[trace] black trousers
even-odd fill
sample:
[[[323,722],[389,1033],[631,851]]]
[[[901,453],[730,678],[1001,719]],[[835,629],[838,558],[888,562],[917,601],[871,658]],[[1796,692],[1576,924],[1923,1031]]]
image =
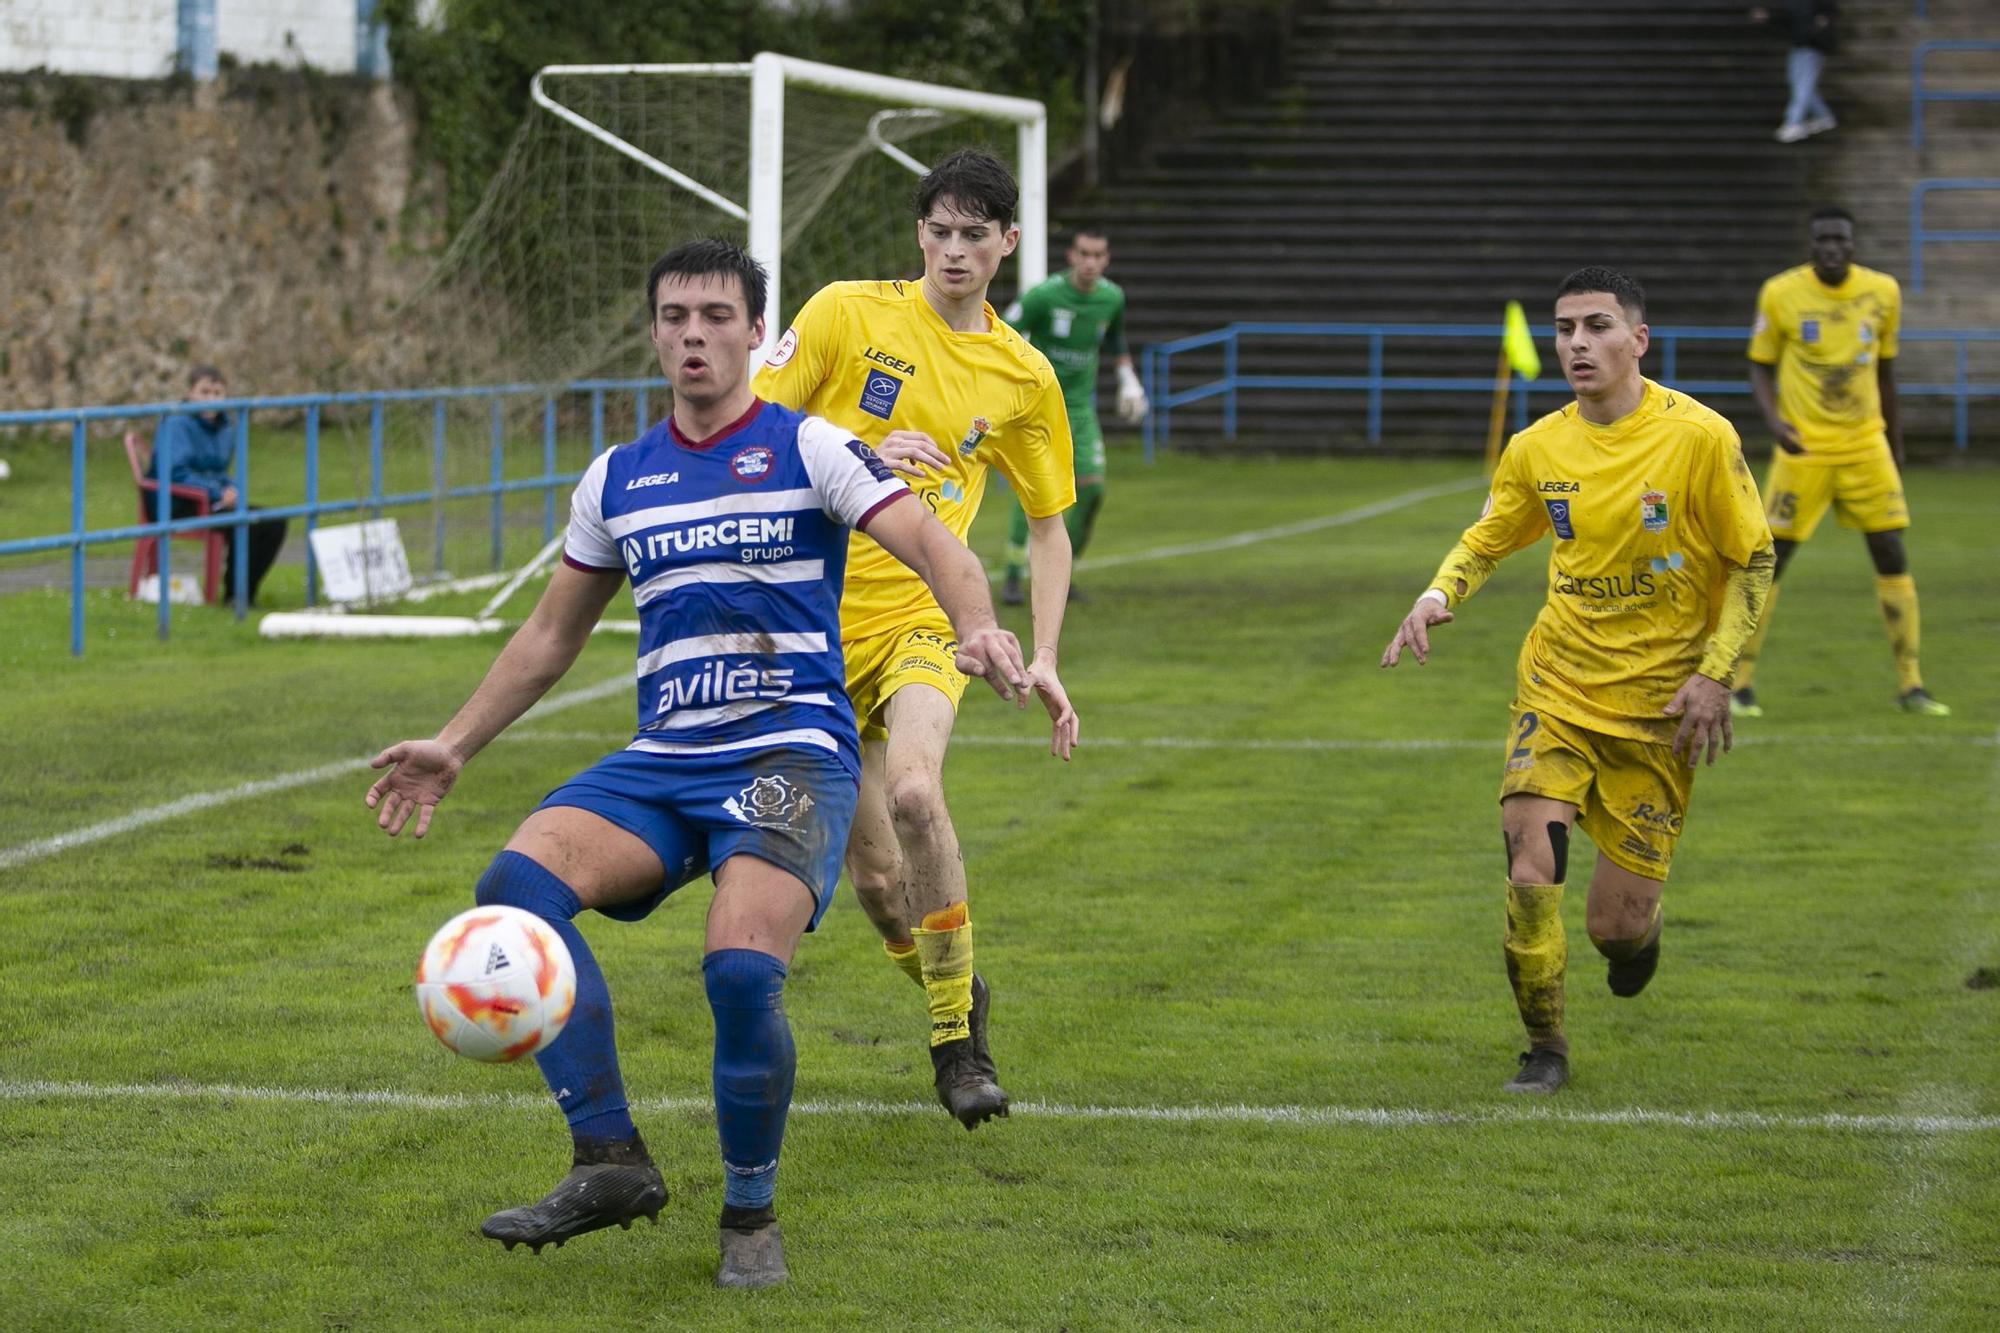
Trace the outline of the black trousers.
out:
[[[287,519],[278,518],[251,521],[246,525],[244,534],[248,539],[247,562],[247,589],[249,601],[254,602],[262,581],[283,546],[288,528]],[[233,599],[237,530],[231,526],[219,529],[229,540],[230,544],[223,572],[220,600],[229,601]],[[179,519],[194,517],[197,511],[194,501],[172,496],[172,518]],[[257,506],[248,506],[251,513],[257,512]],[[155,512],[148,506],[149,517]]]

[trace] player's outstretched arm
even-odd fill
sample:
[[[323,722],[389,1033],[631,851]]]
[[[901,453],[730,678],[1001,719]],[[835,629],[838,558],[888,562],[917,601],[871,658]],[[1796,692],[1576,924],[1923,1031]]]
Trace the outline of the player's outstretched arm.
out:
[[[571,667],[602,613],[623,582],[623,571],[582,571],[566,564],[560,565],[528,621],[510,639],[472,695],[434,739],[405,741],[388,747],[374,758],[371,767],[389,770],[368,789],[364,803],[377,813],[377,825],[394,837],[415,817],[414,835],[420,838],[427,832],[434,809],[451,788],[465,763],[544,695]]]
[[[1730,691],[1728,685],[1697,672],[1679,689],[1662,711],[1668,716],[1682,719],[1672,742],[1672,753],[1692,767],[1697,766],[1705,745],[1708,764],[1713,765],[1718,751],[1727,752],[1733,747],[1733,733],[1729,705]]]
[[[868,523],[866,533],[920,576],[930,588],[950,620],[958,642],[956,666],[968,675],[984,678],[1002,699],[1024,708],[1031,685],[1017,638],[997,624],[988,581],[978,558],[920,503],[894,503],[877,513]]]
[[[1786,453],[1797,455],[1807,452],[1795,426],[1781,415],[1777,395],[1775,366],[1752,360],[1750,364],[1750,380],[1754,399],[1778,447]]]
[[[926,432],[911,430],[896,430],[889,433],[875,449],[876,455],[893,470],[911,477],[923,477],[934,471],[947,471],[953,465],[950,457]]]
[[[1080,722],[1057,672],[1058,644],[1069,592],[1072,550],[1061,513],[1029,520],[1029,564],[1031,583],[1031,611],[1036,647],[1028,667],[1031,681],[1051,720],[1051,754],[1066,761],[1080,738]]]
[[[1412,652],[1420,666],[1426,664],[1430,649],[1428,631],[1433,626],[1450,623],[1455,617],[1447,607],[1444,597],[1434,590],[1428,590],[1415,601],[1381,656],[1380,665],[1385,668],[1392,668],[1398,665],[1405,647]]]
[[[1117,411],[1122,420],[1135,424],[1144,420],[1150,407],[1146,394],[1129,355],[1117,357],[1115,369],[1118,382]]]
[[[1728,564],[1716,619],[1695,674],[1685,683],[1663,710],[1666,716],[1682,718],[1672,746],[1677,756],[1685,746],[1687,764],[1694,766],[1705,744],[1708,764],[1714,764],[1718,745],[1724,753],[1733,747],[1733,729],[1728,704],[1729,688],[1742,654],[1768,603],[1776,561],[1754,485],[1750,483],[1738,449],[1733,477],[1737,482],[1733,514],[1744,540],[1761,540],[1743,564]],[[1710,520],[1715,528],[1723,526],[1721,520]]]

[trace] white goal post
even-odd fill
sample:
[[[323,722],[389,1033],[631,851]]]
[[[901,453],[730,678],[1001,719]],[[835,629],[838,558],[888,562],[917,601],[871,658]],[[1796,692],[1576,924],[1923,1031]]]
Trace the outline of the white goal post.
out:
[[[916,111],[956,112],[1015,124],[1018,146],[1016,172],[1021,190],[1018,222],[1023,235],[1017,252],[1019,287],[1023,292],[1047,277],[1047,118],[1042,102],[858,71],[764,51],[741,64],[575,65],[544,67],[531,80],[530,95],[537,106],[747,226],[749,253],[767,267],[770,277],[765,314],[768,348],[785,325],[780,303],[784,225],[785,102],[788,85],[821,89],[881,102],[890,116]],[[700,180],[701,163],[668,164],[549,95],[543,86],[546,76],[734,76],[750,80],[749,196],[739,202]],[[881,112],[870,122],[869,139],[881,153],[914,172],[925,167],[878,134]],[[862,278],[879,275],[857,273],[843,276]]]

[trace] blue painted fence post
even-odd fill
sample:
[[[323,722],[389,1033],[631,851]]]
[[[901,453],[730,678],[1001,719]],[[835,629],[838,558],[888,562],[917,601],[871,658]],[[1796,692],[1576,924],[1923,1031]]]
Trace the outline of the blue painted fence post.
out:
[[[1238,394],[1237,388],[1238,356],[1238,335],[1233,325],[1224,346],[1224,374],[1226,386],[1224,400],[1224,434],[1227,441],[1234,442],[1237,434],[1237,416]]]
[[[553,394],[545,394],[544,399],[543,426],[543,479],[547,484],[544,490],[544,543],[552,538],[554,530],[555,508],[555,493],[553,481],[556,463],[557,425],[555,400]]]
[[[154,474],[160,483],[155,489],[157,522],[156,635],[163,642],[169,637],[170,619],[169,597],[169,556],[171,535],[165,528],[171,520],[170,480],[173,474],[173,454],[170,434],[160,429],[167,418],[162,417],[155,429]]]
[[[234,617],[239,623],[247,617],[247,495],[249,486],[248,467],[248,408],[238,408],[235,421],[236,495],[232,532],[232,580]]]
[[[311,538],[317,524],[318,478],[321,408],[317,403],[307,407],[305,423],[305,502],[308,508],[303,520],[306,539],[305,566],[305,605],[310,608],[317,604],[317,569]]]
[[[446,519],[444,507],[446,503],[446,401],[441,397],[433,400],[432,480],[433,484],[433,573],[441,575],[445,568]]]
[[[79,416],[72,423],[72,479],[71,525],[75,540],[71,550],[71,654],[80,658],[83,650],[84,604],[84,537],[86,532],[85,489],[87,432],[84,420]],[[165,543],[161,542],[161,569],[165,569]],[[163,483],[158,490],[164,506],[167,488]]]
[[[492,568],[497,571],[503,567],[504,481],[504,425],[499,396],[496,392],[489,399],[489,408],[491,447],[490,470],[491,494],[490,509],[491,523],[490,556]]]
[[[1368,346],[1367,442],[1372,445],[1380,445],[1382,436],[1384,344],[1384,334],[1378,329],[1370,332]]]

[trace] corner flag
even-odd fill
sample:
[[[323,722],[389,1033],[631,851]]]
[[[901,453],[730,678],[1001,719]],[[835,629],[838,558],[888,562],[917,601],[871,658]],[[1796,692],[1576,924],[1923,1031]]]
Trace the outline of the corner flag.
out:
[[[1505,309],[1502,345],[1496,368],[1496,377],[1485,454],[1486,473],[1492,475],[1502,446],[1502,434],[1505,412],[1511,391],[1510,378],[1516,373],[1526,380],[1538,378],[1541,369],[1539,357],[1520,301],[1510,299]]]
[[[1537,379],[1541,369],[1538,353],[1520,301],[1509,301],[1506,306],[1503,340],[1503,348],[1507,362],[1514,372],[1529,380]]]

